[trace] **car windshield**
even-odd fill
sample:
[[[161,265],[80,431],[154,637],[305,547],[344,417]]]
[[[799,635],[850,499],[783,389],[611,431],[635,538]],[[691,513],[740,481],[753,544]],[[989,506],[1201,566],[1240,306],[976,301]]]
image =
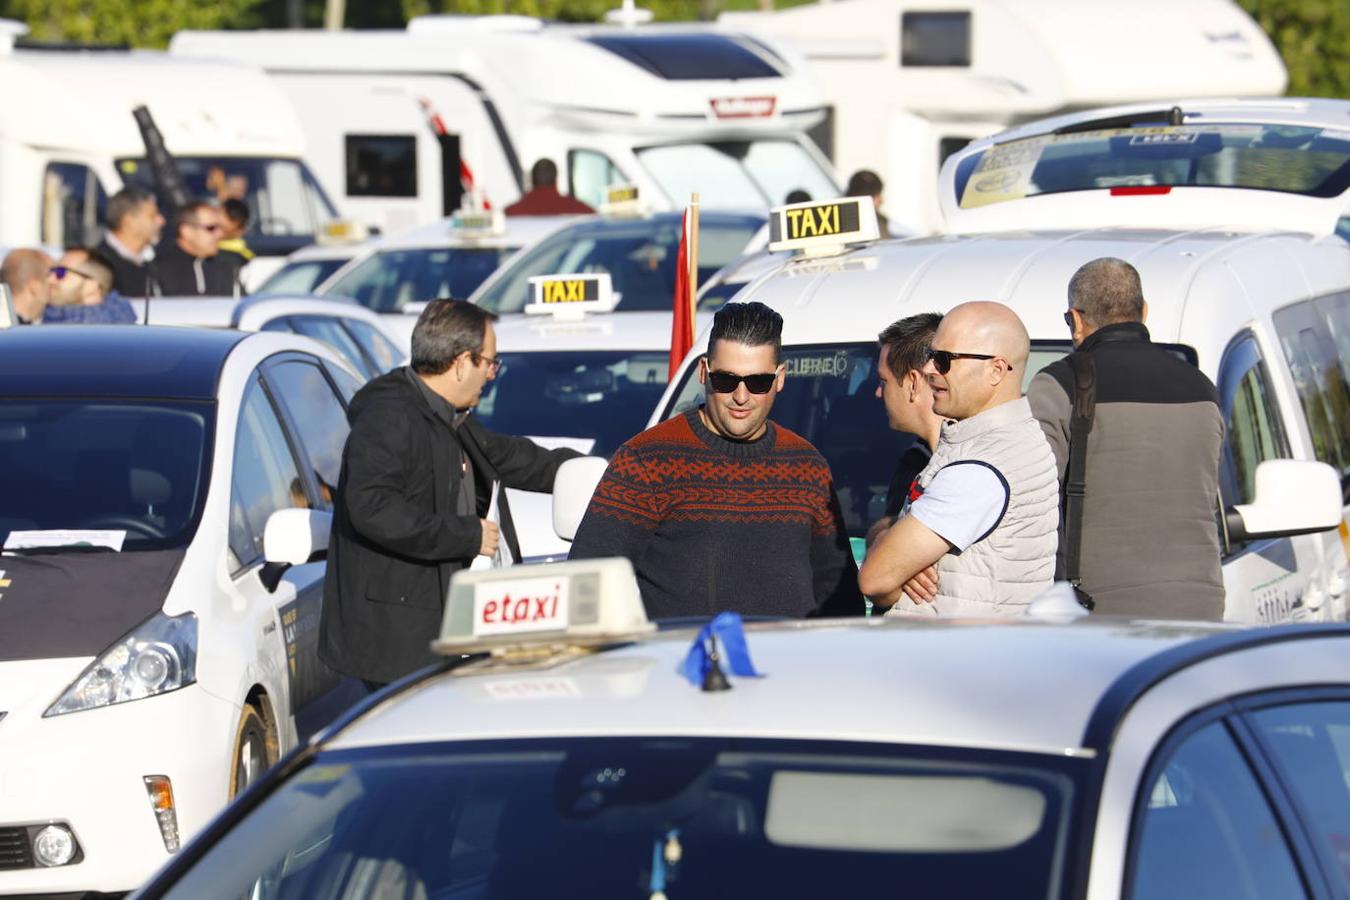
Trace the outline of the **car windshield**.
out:
[[[339,258],[335,259],[317,259],[289,262],[267,279],[254,294],[305,294],[313,292],[316,287],[328,278],[346,263],[348,259]]]
[[[1077,760],[997,752],[919,752],[891,746],[775,740],[597,738],[593,739],[467,742],[325,753],[259,804],[199,858],[163,896],[173,898],[249,898],[253,900],[372,900],[387,897],[514,899],[533,897],[652,898],[891,896],[991,897],[1009,893],[1027,900],[1065,896],[1064,866],[1072,836],[1075,779],[1084,777]]]
[[[562,229],[519,256],[472,300],[478,305],[498,314],[522,312],[529,299],[529,278],[540,275],[609,272],[622,310],[669,311],[672,306],[682,219],[676,215],[660,215],[648,219],[588,221]],[[740,255],[746,243],[764,223],[764,218],[748,215],[707,214],[702,217],[699,238],[699,283]]]
[[[318,293],[350,297],[376,312],[388,313],[401,311],[407,303],[423,303],[440,298],[467,299],[492,272],[518,248],[512,247],[434,247],[427,248],[391,249],[377,252],[331,283],[324,286]]]
[[[784,389],[774,401],[770,418],[814,444],[830,465],[849,536],[864,537],[870,525],[885,515],[887,492],[901,456],[914,442],[913,436],[890,430],[882,401],[875,395],[880,380],[876,369],[879,351],[874,342],[853,344],[784,347],[783,358],[787,373]],[[704,386],[697,381],[696,366],[689,366],[664,418],[696,408],[703,403]],[[1070,350],[1068,344],[1034,344],[1023,382],[1023,389],[1035,373]]]
[[[233,198],[243,200],[250,208],[250,220],[246,240],[254,251],[266,255],[287,252],[314,243],[324,224],[336,218],[336,210],[303,161],[287,158],[249,157],[206,157],[176,156],[175,160],[189,196],[222,200]],[[156,190],[150,167],[143,158],[125,158],[116,162],[126,184]],[[161,208],[168,209],[173,206],[160,197]]]
[[[4,473],[5,492],[0,501],[0,543],[17,531],[102,530],[125,532],[124,550],[146,550],[185,546],[191,538],[205,492],[214,404],[136,400],[4,398],[0,400],[0,472]]]
[[[961,161],[954,180],[956,195],[963,210],[1043,194],[1114,188],[1212,187],[1263,190],[1322,197],[1336,197],[1350,188],[1350,130],[1247,124],[1193,125],[1107,129],[1031,137],[998,144]]]
[[[814,199],[823,200],[838,196],[841,192],[830,176],[801,145],[790,139],[668,144],[636,149],[636,156],[673,205],[680,206],[688,202],[690,194],[699,192],[701,201],[707,208],[768,208],[784,203],[788,194],[796,190],[803,190]]]
[[[594,439],[591,454],[609,456],[623,442],[644,429],[668,382],[669,351],[606,351],[602,352],[558,352],[498,353],[506,367],[485,392],[474,414],[489,428],[498,432],[522,436]]]

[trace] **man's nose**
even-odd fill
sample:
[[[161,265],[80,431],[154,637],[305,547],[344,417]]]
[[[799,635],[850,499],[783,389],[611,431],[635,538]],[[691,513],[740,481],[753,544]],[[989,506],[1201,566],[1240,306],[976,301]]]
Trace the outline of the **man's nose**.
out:
[[[744,404],[748,403],[751,395],[744,381],[740,381],[732,395],[734,401],[739,404]]]
[[[884,383],[880,382],[879,381],[874,391],[874,396],[878,399],[882,399],[884,394]]]

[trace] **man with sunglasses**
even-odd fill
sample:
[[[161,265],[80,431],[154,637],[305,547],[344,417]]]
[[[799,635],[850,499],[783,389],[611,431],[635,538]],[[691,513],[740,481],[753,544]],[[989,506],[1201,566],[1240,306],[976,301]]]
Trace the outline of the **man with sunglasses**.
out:
[[[521,559],[506,492],[497,497],[499,525],[488,517],[494,485],[544,492],[551,491],[558,466],[579,454],[569,449],[545,450],[527,439],[491,433],[470,415],[485,387],[501,371],[491,313],[463,301],[444,299],[427,304],[411,334],[411,364],[373,379],[355,395],[347,411],[351,429],[344,448],[331,533],[321,618],[320,657],[331,667],[376,688],[434,661],[429,644],[439,634],[443,603],[452,573],[469,566],[477,556],[495,556],[501,541]]]
[[[48,324],[132,324],[136,322],[136,315],[130,304],[113,289],[115,275],[112,263],[95,249],[74,248],[67,251],[48,271],[50,301],[42,320]]]
[[[958,305],[945,316],[937,330],[923,370],[933,394],[933,411],[945,420],[932,458],[919,476],[901,518],[874,543],[860,571],[860,585],[876,606],[927,615],[981,616],[1021,614],[1032,598],[1052,583],[1057,542],[1058,490],[1054,456],[1020,388],[1031,348],[1025,326],[1011,309],[999,303],[974,302]],[[932,566],[932,579],[917,578]]]
[[[1095,398],[1080,457],[1073,457],[1072,421],[1076,384],[1069,358],[1058,360],[1037,374],[1028,387],[1028,399],[1053,449],[1062,485],[1071,481],[1071,457],[1082,459],[1083,493],[1075,527],[1063,529],[1056,577],[1075,580],[1101,613],[1155,618],[1222,619],[1225,600],[1216,514],[1224,422],[1215,386],[1199,368],[1152,342],[1144,321],[1148,312],[1138,271],[1125,260],[1100,257],[1081,266],[1069,281],[1067,319],[1079,365],[1090,364]],[[1076,533],[1076,572],[1069,571],[1070,530]]]
[[[215,205],[206,201],[194,201],[175,211],[173,237],[160,246],[151,265],[152,274],[161,294],[167,296],[238,296],[242,293],[234,268],[219,257],[219,244],[223,234],[222,215]]]
[[[782,317],[763,303],[729,303],[715,315],[707,354],[699,361],[698,376],[705,389],[703,405],[659,424],[629,440],[615,452],[575,536],[570,558],[627,557],[634,565],[648,615],[653,618],[711,615],[726,610],[766,616],[857,615],[864,611],[852,555],[828,464],[817,450],[804,439],[768,419],[776,396],[783,388],[787,372],[781,361]]]

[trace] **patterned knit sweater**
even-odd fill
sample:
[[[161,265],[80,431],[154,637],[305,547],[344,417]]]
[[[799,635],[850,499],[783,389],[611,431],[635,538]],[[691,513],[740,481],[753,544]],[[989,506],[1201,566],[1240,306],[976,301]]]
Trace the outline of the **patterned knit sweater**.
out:
[[[696,410],[663,422],[629,440],[616,451],[575,536],[570,558],[626,557],[633,563],[650,618],[709,615],[726,610],[752,615],[803,617],[810,615],[860,615],[864,609],[854,564],[827,462],[807,440],[771,422],[763,438],[747,443],[728,441],[707,429]]]

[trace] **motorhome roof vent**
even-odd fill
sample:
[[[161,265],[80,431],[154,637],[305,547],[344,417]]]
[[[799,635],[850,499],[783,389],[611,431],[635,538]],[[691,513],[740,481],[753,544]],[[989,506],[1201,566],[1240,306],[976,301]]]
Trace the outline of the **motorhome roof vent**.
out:
[[[538,18],[516,15],[494,15],[482,16],[460,15],[428,15],[415,17],[407,24],[407,32],[412,36],[439,37],[490,32],[535,32],[542,29],[544,23]]]
[[[670,80],[777,78],[786,75],[751,43],[738,40],[733,36],[711,33],[688,32],[684,33],[650,33],[592,34],[585,39],[660,78]]]

